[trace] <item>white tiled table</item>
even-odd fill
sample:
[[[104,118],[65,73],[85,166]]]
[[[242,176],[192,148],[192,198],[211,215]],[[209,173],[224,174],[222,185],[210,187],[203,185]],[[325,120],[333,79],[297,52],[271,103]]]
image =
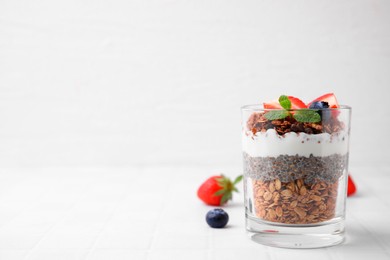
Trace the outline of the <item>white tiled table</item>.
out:
[[[225,259],[297,259],[301,260],[344,259],[390,259],[390,201],[388,196],[390,184],[390,167],[358,167],[350,169],[358,186],[358,195],[348,199],[347,212],[347,241],[343,245],[324,249],[302,250],[281,249],[262,246],[251,241],[246,235],[244,227],[244,214],[242,194],[236,194],[234,201],[224,208],[230,215],[229,225],[223,229],[210,229],[204,219],[207,211],[212,208],[201,203],[196,196],[196,189],[204,179],[217,172],[209,168],[183,167],[151,167],[149,168],[114,168],[94,169],[86,168],[16,169],[0,169],[0,260],[36,259],[51,260],[144,259]],[[238,170],[225,169],[226,175],[234,177]]]

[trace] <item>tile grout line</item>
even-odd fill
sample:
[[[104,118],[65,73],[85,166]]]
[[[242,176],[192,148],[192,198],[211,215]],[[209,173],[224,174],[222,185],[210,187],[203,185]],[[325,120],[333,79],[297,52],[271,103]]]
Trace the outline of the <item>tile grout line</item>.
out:
[[[266,252],[269,260],[275,260],[275,257],[273,248],[272,248],[269,246],[265,246],[266,248]]]
[[[208,242],[207,257],[208,260],[212,260],[213,256],[212,258],[213,246],[213,240],[212,231],[210,228],[208,231],[209,238],[208,236]]]
[[[158,223],[160,223],[159,219],[160,220],[164,214],[166,210],[166,208],[167,202],[165,201],[164,200],[162,209],[157,219],[151,241],[150,240],[149,246],[146,252],[147,252],[146,259],[149,259],[150,257],[150,253],[153,249],[153,246],[155,242],[158,231]],[[170,186],[166,189],[169,190],[168,194],[170,201],[171,199],[172,189],[170,189]],[[172,176],[168,176],[171,178],[172,178]],[[168,185],[172,185],[171,183]]]
[[[2,225],[0,226],[0,230],[6,226],[7,225],[13,222],[17,217],[21,215],[26,211],[38,205],[42,198],[43,198],[49,194],[52,189],[53,188],[48,188],[50,189],[46,192],[42,192],[35,201],[35,202],[23,208],[19,211],[10,219]]]
[[[337,260],[337,258],[332,254],[331,249],[333,247],[329,247],[325,248],[325,251],[328,259],[333,260]],[[344,240],[343,245],[345,242]]]
[[[104,233],[105,229],[119,207],[120,203],[130,196],[130,194],[129,194],[122,196],[115,204],[115,205],[112,210],[111,214],[107,217],[107,219],[101,229],[98,233],[95,240],[92,245],[87,254],[85,257],[85,260],[87,260],[91,257],[92,253],[96,248],[97,242],[98,244],[99,239],[103,233]]]
[[[71,207],[69,207],[68,211],[61,217],[59,221],[53,224],[44,234],[38,241],[34,246],[34,247],[30,249],[23,259],[24,260],[28,260],[28,259],[38,247],[39,245],[47,235],[48,234],[56,227],[61,223],[62,223],[64,219],[70,215],[75,207],[80,201],[80,199],[76,199],[74,203],[73,203]],[[90,189],[86,190],[80,194],[79,198],[83,197],[89,190]]]
[[[130,197],[133,194],[125,194],[116,202],[114,207],[113,208],[111,213],[107,218],[107,219],[105,223],[102,227],[100,231],[98,233],[95,240],[92,245],[84,259],[87,260],[91,257],[92,252],[96,249],[96,246],[99,240],[99,239],[105,230],[105,229],[112,218],[120,205],[120,203]],[[142,167],[138,170],[142,171]]]
[[[360,220],[359,218],[355,217],[354,216],[355,221],[357,221],[363,229],[369,233],[380,246],[385,253],[389,254],[388,250],[390,250],[385,244],[384,245],[382,239],[378,238],[375,233],[372,232],[365,224],[365,222]]]
[[[146,259],[149,259],[150,255],[150,253],[152,250],[153,245],[156,239],[156,235],[158,232],[158,223],[161,221],[159,221],[162,217],[165,211],[165,202],[160,214],[156,221],[157,223],[155,225],[154,231],[148,247],[147,250],[147,254]]]
[[[381,196],[376,192],[374,190],[373,195],[374,197],[385,205],[386,205],[389,210],[390,208],[390,204],[389,200],[382,199],[386,196]]]
[[[48,194],[49,194],[49,190],[48,192],[43,194],[37,198],[37,200],[33,203],[25,207],[20,210],[10,219],[4,223],[0,226],[0,230],[6,226],[13,223],[17,217],[21,216],[23,213],[34,207],[39,204],[39,203],[44,196]]]

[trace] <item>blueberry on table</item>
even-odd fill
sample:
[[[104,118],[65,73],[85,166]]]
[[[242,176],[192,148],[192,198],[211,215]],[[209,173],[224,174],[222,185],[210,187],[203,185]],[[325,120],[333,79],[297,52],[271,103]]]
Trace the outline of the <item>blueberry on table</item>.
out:
[[[206,215],[206,221],[210,227],[215,228],[221,228],[225,227],[228,222],[229,218],[228,214],[222,209],[218,208],[217,208],[209,211]]]

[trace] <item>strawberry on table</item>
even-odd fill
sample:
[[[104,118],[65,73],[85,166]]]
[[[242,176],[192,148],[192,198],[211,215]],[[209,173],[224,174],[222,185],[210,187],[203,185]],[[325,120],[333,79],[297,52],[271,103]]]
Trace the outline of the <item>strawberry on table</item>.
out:
[[[228,178],[223,175],[219,175],[217,176],[213,176],[207,179],[198,189],[197,194],[200,199],[204,202],[209,205],[218,206],[225,204],[227,201],[232,199],[232,195],[233,191],[238,192],[238,191],[235,185],[241,181],[243,177],[242,175],[238,176],[233,182]]]
[[[348,175],[348,181],[347,196],[351,196],[356,193],[356,186],[350,175]]]

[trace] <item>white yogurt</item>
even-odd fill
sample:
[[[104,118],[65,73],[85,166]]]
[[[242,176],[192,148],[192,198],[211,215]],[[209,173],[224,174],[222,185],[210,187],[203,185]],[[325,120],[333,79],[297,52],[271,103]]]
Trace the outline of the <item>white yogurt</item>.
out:
[[[347,132],[341,132],[333,134],[324,133],[313,135],[315,134],[297,133],[291,132],[287,133],[282,136],[277,133],[274,129],[269,129],[265,132],[258,132],[254,135],[250,132],[243,132],[242,139],[243,151],[247,153],[252,157],[276,157],[280,155],[296,155],[308,157],[312,154],[314,156],[328,156],[334,154],[338,154],[343,155],[348,153],[349,136]]]

